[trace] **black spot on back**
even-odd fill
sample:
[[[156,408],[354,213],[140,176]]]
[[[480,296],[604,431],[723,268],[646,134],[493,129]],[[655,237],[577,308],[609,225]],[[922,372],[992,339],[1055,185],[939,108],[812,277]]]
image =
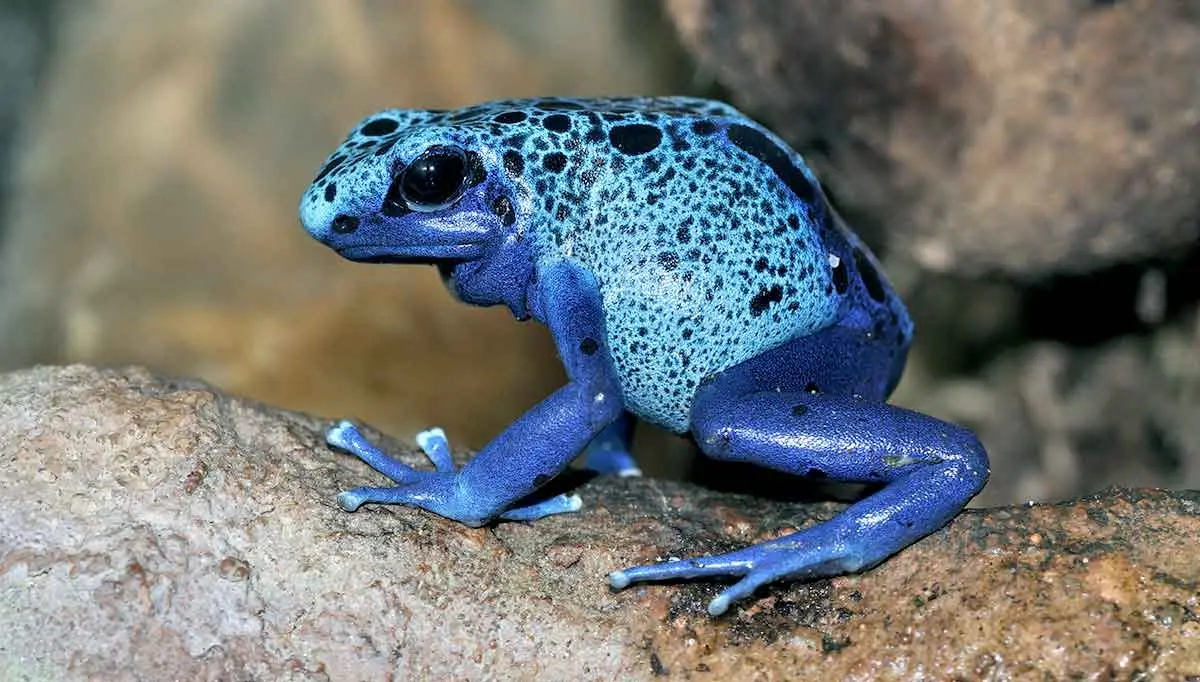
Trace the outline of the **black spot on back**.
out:
[[[330,182],[326,187],[324,193],[324,198],[326,202],[332,202],[336,196],[337,188],[336,183]]]
[[[816,197],[816,189],[799,168],[794,165],[786,152],[760,132],[748,126],[735,124],[730,126],[727,132],[728,138],[735,146],[766,164],[774,173],[792,192],[799,200],[807,204],[813,202]]]
[[[505,124],[514,124],[522,122],[527,119],[527,114],[522,111],[514,111],[505,112],[498,115],[493,118],[494,122]]]
[[[313,183],[319,182],[329,174],[341,166],[342,163],[346,160],[345,156],[339,154],[329,159],[325,166],[319,171],[318,175],[314,178]]]
[[[364,125],[359,133],[368,137],[377,137],[389,134],[398,129],[399,125],[398,121],[388,118],[379,118],[371,121]]]
[[[702,136],[706,136],[714,134],[718,128],[712,121],[700,119],[692,123],[692,129],[695,134]]]
[[[548,130],[558,133],[563,133],[569,131],[571,127],[571,121],[565,114],[552,114],[543,120],[542,125]]]
[[[509,150],[504,152],[503,157],[503,162],[505,170],[510,177],[515,178],[520,177],[524,169],[524,158],[518,151]]]
[[[885,291],[879,273],[871,262],[860,249],[856,248],[853,251],[854,261],[860,277],[870,297],[878,302],[883,302],[885,298]]]
[[[782,286],[777,283],[768,288],[763,289],[750,300],[750,311],[753,316],[757,317],[763,314],[771,304],[781,301],[783,292]]]
[[[619,151],[624,154],[633,156],[647,153],[658,147],[662,140],[662,131],[654,125],[637,123],[615,126],[609,132],[610,143]]]
[[[657,259],[659,263],[665,270],[672,271],[678,267],[679,261],[678,253],[667,251],[665,251],[658,254]]]
[[[543,163],[543,167],[548,171],[557,173],[562,171],[565,167],[567,162],[566,156],[560,152],[553,152],[544,156]]]
[[[470,188],[481,183],[486,179],[487,171],[483,163],[481,156],[475,151],[468,151],[466,154],[467,178],[467,184]]]
[[[378,157],[386,154],[391,151],[395,144],[397,140],[393,139],[384,143],[378,148],[374,152],[374,156]]]

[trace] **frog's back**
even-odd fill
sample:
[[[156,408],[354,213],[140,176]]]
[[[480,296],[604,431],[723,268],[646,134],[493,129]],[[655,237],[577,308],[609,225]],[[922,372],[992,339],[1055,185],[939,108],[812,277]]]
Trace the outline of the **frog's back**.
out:
[[[518,161],[535,210],[529,228],[539,262],[568,258],[585,266],[600,282],[610,348],[629,408],[649,420],[680,432],[689,428],[691,398],[702,379],[786,341],[829,325],[837,317],[839,305],[824,244],[832,228],[815,178],[795,153],[732,107],[714,101],[675,97],[551,102],[521,110],[526,118],[503,143]]]

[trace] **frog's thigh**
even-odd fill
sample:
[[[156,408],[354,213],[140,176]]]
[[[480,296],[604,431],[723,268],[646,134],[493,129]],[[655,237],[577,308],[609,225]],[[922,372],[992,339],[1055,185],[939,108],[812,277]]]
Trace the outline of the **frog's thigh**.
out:
[[[894,359],[886,345],[873,345],[855,330],[833,328],[810,336],[796,339],[717,375],[697,391],[692,410],[692,430],[701,449],[711,458],[749,462],[797,475],[827,477],[842,481],[888,482],[948,460],[978,460],[984,456],[974,435],[965,429],[922,414],[888,405],[885,401]],[[956,498],[970,497],[966,489],[954,493]],[[973,488],[979,481],[973,481],[965,488]]]
[[[753,463],[796,475],[828,477],[839,481],[884,483],[882,488],[844,510],[838,517],[783,540],[752,547],[706,562],[728,573],[725,563],[744,564],[759,576],[743,586],[744,590],[785,575],[818,575],[870,567],[950,521],[985,484],[989,473],[987,454],[971,431],[920,413],[890,405],[865,393],[881,375],[855,376],[851,355],[822,354],[828,365],[809,364],[821,360],[801,339],[722,373],[698,391],[692,412],[693,432],[704,453],[718,459]],[[692,568],[681,564],[678,568],[630,574],[635,578],[685,577]],[[872,357],[860,354],[862,366],[871,367]],[[786,559],[774,555],[779,551],[789,555]],[[819,374],[805,369],[820,366]],[[744,594],[736,589],[730,598]]]

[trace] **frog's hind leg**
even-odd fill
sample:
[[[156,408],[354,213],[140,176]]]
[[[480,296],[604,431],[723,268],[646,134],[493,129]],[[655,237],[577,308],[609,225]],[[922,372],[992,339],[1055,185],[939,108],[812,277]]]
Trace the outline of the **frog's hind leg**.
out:
[[[984,449],[971,431],[882,401],[887,372],[862,371],[862,364],[872,365],[872,355],[843,345],[845,330],[831,332],[795,341],[724,372],[699,390],[692,411],[693,431],[703,452],[717,459],[753,463],[796,475],[825,476],[835,481],[884,483],[884,488],[850,506],[832,520],[767,542],[722,555],[673,561],[610,573],[610,584],[619,589],[632,582],[713,576],[741,576],[740,580],[711,602],[707,611],[716,616],[763,584],[787,578],[828,576],[868,569],[949,522],[986,483],[989,467]],[[886,370],[886,354],[881,354],[876,369]],[[854,382],[853,376],[867,377],[869,385]]]

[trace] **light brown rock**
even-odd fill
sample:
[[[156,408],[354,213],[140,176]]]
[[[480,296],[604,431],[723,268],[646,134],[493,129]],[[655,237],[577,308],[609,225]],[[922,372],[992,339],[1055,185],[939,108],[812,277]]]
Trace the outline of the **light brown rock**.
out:
[[[661,557],[721,551],[829,517],[838,505],[804,505],[733,496],[651,479],[594,479],[580,488],[585,510],[532,523],[470,529],[411,508],[369,507],[349,515],[332,503],[337,490],[380,479],[363,465],[322,446],[318,421],[226,396],[200,383],[160,380],[141,370],[107,371],[70,365],[0,375],[0,614],[0,677],[7,679],[577,679],[1025,679],[1034,678],[1177,679],[1200,674],[1200,493],[1116,490],[1070,503],[970,511],[942,530],[864,575],[778,586],[716,621],[702,611],[719,586],[707,584],[653,585],[610,593],[603,578],[610,569]],[[385,438],[381,443],[415,466],[422,457]]]

